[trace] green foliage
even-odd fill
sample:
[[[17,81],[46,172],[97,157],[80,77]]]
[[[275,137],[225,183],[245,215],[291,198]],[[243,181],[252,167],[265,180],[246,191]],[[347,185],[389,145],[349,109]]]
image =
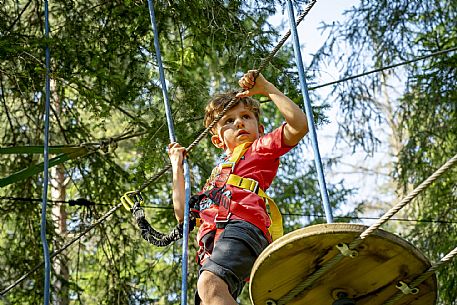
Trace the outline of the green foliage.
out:
[[[456,155],[457,139],[457,93],[454,87],[457,79],[457,55],[449,55],[439,59],[431,60],[426,70],[413,76],[410,80],[410,91],[405,95],[402,110],[402,128],[407,135],[408,141],[399,158],[398,174],[404,185],[411,184],[416,185],[428,177],[451,157]],[[453,222],[457,217],[457,183],[455,179],[457,172],[455,167],[439,179],[410,209],[411,213],[422,219],[434,219],[446,222]],[[455,248],[455,242],[457,238],[457,224],[419,224],[411,231],[410,236],[425,252],[431,258],[436,261]],[[444,304],[456,304],[455,295],[457,280],[457,260],[454,260],[438,273],[440,283],[444,283],[441,293]],[[420,39],[426,45],[430,45],[430,41],[424,37]],[[457,33],[454,33],[454,43],[453,47],[457,46]],[[448,232],[448,234],[440,234],[440,232]]]

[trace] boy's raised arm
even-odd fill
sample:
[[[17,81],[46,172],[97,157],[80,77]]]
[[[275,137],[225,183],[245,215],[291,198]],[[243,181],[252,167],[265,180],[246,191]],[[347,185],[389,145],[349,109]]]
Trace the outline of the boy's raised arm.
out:
[[[185,198],[185,183],[183,167],[183,161],[185,153],[185,148],[177,143],[170,143],[168,146],[168,152],[172,166],[173,184],[173,194],[172,196],[175,216],[179,223],[182,223],[184,220]]]
[[[243,97],[261,94],[270,98],[275,104],[287,123],[284,128],[284,143],[289,146],[295,146],[304,136],[308,131],[308,125],[306,116],[299,106],[263,77],[263,75],[259,73],[258,77],[255,80],[255,70],[250,70],[239,80],[239,84],[243,89],[244,91],[237,94],[237,97]]]

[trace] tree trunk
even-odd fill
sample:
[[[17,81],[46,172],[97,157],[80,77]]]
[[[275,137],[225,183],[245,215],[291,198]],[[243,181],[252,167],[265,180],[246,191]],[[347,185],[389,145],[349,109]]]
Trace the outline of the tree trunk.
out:
[[[60,164],[51,169],[50,177],[51,191],[51,197],[54,202],[52,209],[52,217],[56,234],[59,237],[54,240],[54,249],[58,249],[63,246],[67,232],[66,222],[67,220],[67,213],[65,207],[65,203],[61,203],[66,200],[66,186],[64,166]],[[56,305],[69,305],[69,291],[68,287],[69,275],[68,258],[65,253],[63,253],[53,259],[53,266],[55,275],[53,304]],[[51,80],[51,90],[53,98],[53,103],[56,115],[60,114],[60,104],[59,97],[56,90],[56,84],[55,80]]]

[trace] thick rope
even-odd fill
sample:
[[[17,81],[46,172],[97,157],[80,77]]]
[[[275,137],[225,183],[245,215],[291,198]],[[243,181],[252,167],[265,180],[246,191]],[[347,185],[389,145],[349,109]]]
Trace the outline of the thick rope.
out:
[[[430,176],[411,192],[402,200],[381,217],[377,222],[368,228],[356,239],[349,245],[349,249],[353,250],[361,244],[363,240],[379,228],[384,223],[419,194],[422,191],[432,183],[445,172],[453,166],[457,161],[457,154],[450,159],[442,166]],[[308,288],[325,273],[329,270],[345,257],[345,256],[339,253],[328,261],[319,269],[305,280],[277,301],[277,305],[283,305],[289,303],[294,298]]]
[[[291,34],[291,30],[288,30],[288,31],[282,38],[278,43],[276,47],[270,52],[268,56],[264,58],[259,66],[258,71],[263,71],[264,69],[273,58],[279,50],[284,44],[290,36]],[[318,0],[313,0],[306,6],[302,13],[298,16],[295,24],[298,26],[314,5],[317,1]]]
[[[456,256],[457,256],[457,247],[450,252],[440,260],[440,261],[433,265],[418,277],[408,285],[411,289],[415,288],[416,287],[428,278],[433,274],[439,269],[449,262]],[[394,304],[405,295],[400,291],[383,303],[383,305],[392,305]]]
[[[360,240],[362,240],[368,236],[376,230],[389,219],[401,209],[410,202],[421,192],[440,177],[444,173],[454,165],[457,161],[457,154],[456,154],[424,181],[410,193],[397,204],[382,216],[376,223],[371,226],[364,232],[360,236]],[[354,242],[350,246],[351,250],[358,246],[361,242]]]

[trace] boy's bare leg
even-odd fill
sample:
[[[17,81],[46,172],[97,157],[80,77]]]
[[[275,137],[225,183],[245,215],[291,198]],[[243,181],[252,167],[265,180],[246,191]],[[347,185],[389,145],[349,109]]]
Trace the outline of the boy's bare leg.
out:
[[[228,286],[225,281],[216,275],[208,271],[203,271],[200,276],[197,285],[198,292],[200,297],[202,301],[202,305],[237,305],[236,301],[233,298],[229,292]]]

